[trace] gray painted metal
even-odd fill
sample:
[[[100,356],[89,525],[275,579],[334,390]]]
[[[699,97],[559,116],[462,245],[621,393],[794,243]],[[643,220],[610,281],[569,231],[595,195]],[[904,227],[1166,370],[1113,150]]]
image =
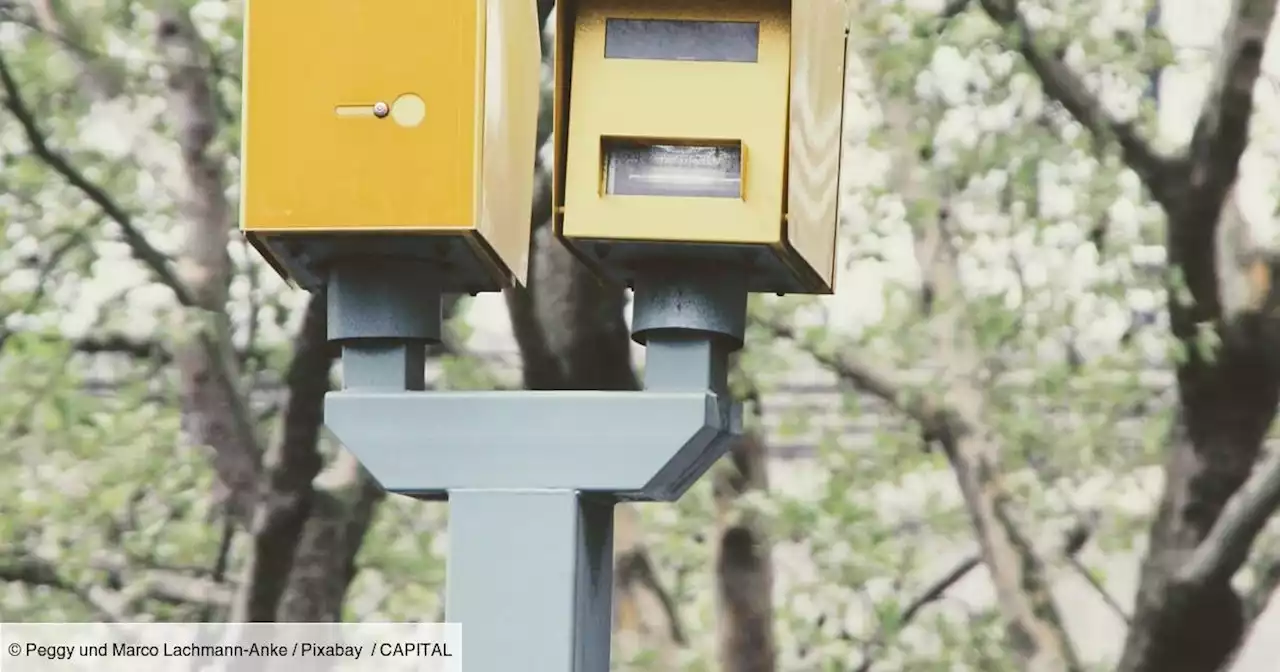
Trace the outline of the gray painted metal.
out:
[[[330,341],[342,342],[357,339],[398,339],[440,342],[442,328],[442,298],[435,271],[423,261],[407,259],[346,259],[330,268],[328,291],[328,337]]]
[[[742,348],[745,329],[747,293],[743,290],[744,276],[736,267],[722,266],[720,270],[701,270],[692,271],[678,267],[652,267],[639,274],[634,282],[633,320],[632,335],[636,342],[645,344],[651,334],[661,330],[697,331],[720,335],[731,340],[736,350]]]
[[[344,344],[342,348],[343,379],[345,389],[425,390],[425,346],[421,343],[401,343],[381,344],[375,343]]]
[[[646,344],[645,392],[420,392],[423,346],[440,335],[440,284],[421,265],[345,263],[331,275],[330,339],[343,343],[344,390],[326,395],[325,423],[386,490],[424,498],[447,497],[451,509],[446,611],[448,621],[462,623],[467,669],[476,672],[503,672],[526,669],[553,672],[606,672],[609,668],[612,580],[612,506],[619,500],[675,501],[724,453],[741,427],[741,409],[727,394],[728,356],[742,345],[747,295],[742,275],[693,273],[670,269],[645,277],[636,294],[633,338]]]
[[[736,348],[730,341],[691,334],[669,332],[659,335],[652,335],[645,349],[644,386],[647,391],[694,390],[710,390],[721,396],[728,397],[727,383],[730,353]]]
[[[446,578],[446,609],[448,621],[462,623],[465,668],[470,672],[546,671],[551,672],[606,672],[609,668],[612,602],[613,503],[608,497],[596,497],[563,490],[474,491],[452,491],[449,502],[449,559]]]
[[[331,267],[327,292],[329,341],[341,344],[344,387],[350,389],[419,390],[425,389],[425,347],[428,342],[439,342],[442,331],[442,300],[432,267],[415,260],[375,259],[367,258],[344,259]]]
[[[438,279],[444,292],[471,293],[502,290],[508,284],[495,277],[486,255],[482,256],[467,235],[424,235],[420,233],[399,234],[384,231],[353,235],[336,235],[332,233],[291,234],[256,237],[257,241],[271,252],[283,272],[304,288],[314,291],[324,288],[331,276],[331,268],[335,263],[356,258],[371,260],[404,259],[417,260],[443,270]]]
[[[789,265],[782,255],[767,246],[755,244],[721,244],[660,242],[637,240],[567,239],[565,243],[579,252],[591,265],[596,272],[613,282],[633,286],[637,279],[636,272],[656,263],[667,265],[678,263],[700,268],[722,265],[742,267],[745,271],[744,288],[747,292],[762,293],[810,292],[817,281],[810,271],[802,273]]]
[[[565,391],[392,393],[388,392],[344,391],[327,395],[325,407],[326,424],[387,491],[428,497],[456,489],[568,489],[614,493],[626,500],[675,501],[723,451],[716,440],[734,430],[734,405],[709,392],[593,392]]]

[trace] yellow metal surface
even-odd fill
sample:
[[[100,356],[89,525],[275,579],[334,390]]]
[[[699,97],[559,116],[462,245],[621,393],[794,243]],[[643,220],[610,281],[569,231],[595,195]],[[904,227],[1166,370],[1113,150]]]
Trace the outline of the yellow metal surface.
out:
[[[794,2],[792,12],[792,56],[787,203],[787,236],[789,245],[820,278],[826,292],[834,289],[835,246],[838,216],[839,170],[841,160],[844,83],[847,47],[845,0],[803,0]]]
[[[563,229],[563,208],[565,200],[565,177],[567,161],[568,113],[572,93],[569,86],[573,69],[573,36],[577,13],[576,0],[555,0],[556,27],[555,34],[553,121],[552,214],[553,229],[560,235]]]
[[[564,206],[557,230],[565,238],[672,242],[780,244],[782,233],[791,40],[790,3],[786,0],[581,0],[575,3],[560,2],[556,13],[564,12],[557,32],[560,60],[557,75],[557,149],[556,202]],[[600,186],[601,138],[605,136],[683,140],[740,141],[743,147],[743,199],[603,195]],[[605,18],[630,18],[760,22],[759,58],[757,63],[604,59]],[[565,44],[571,30],[571,54]]]
[[[440,3],[337,0],[248,0],[245,45],[245,102],[242,161],[242,227],[258,233],[318,231],[455,231],[475,228],[478,213],[481,140],[485,0]],[[342,108],[370,107],[381,101],[390,108],[387,117],[338,111]]]
[[[485,243],[496,251],[515,280],[523,285],[527,274],[531,227],[530,216],[537,137],[537,121],[540,100],[541,42],[536,5],[528,0],[489,0],[487,5],[483,152],[479,230]]]

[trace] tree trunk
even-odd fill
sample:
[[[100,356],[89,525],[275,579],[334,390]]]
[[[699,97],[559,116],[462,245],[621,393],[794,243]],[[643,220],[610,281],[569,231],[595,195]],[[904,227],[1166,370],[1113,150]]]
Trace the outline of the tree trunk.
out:
[[[1236,184],[1254,110],[1253,92],[1277,7],[1277,0],[1234,0],[1231,7],[1219,64],[1188,148],[1151,188],[1168,216],[1166,243],[1170,267],[1178,272],[1184,285],[1172,280],[1168,287],[1171,328],[1184,351],[1176,366],[1180,405],[1164,468],[1165,483],[1158,512],[1152,524],[1132,622],[1119,669],[1123,672],[1216,672],[1231,658],[1248,627],[1243,601],[1229,581],[1246,559],[1252,541],[1276,506],[1265,497],[1250,500],[1247,484],[1280,401],[1280,370],[1275,359],[1276,328],[1272,268],[1252,238],[1237,201]],[[1219,531],[1229,522],[1236,528],[1231,535]],[[1206,333],[1215,334],[1217,343],[1205,340]],[[1233,524],[1248,516],[1249,524]]]
[[[327,299],[322,292],[310,297],[286,379],[289,397],[285,409],[281,439],[268,454],[261,500],[256,511],[252,529],[252,548],[233,618],[237,622],[268,622],[277,620],[278,610],[296,564],[295,552],[312,512],[313,499],[312,481],[320,471],[322,460],[319,450],[320,433],[323,422],[323,400],[330,387],[331,354],[327,339]]]
[[[310,514],[295,552],[295,561],[279,606],[278,620],[282,622],[341,622],[348,590],[356,575],[356,558],[379,505],[386,494],[350,453],[343,451],[329,468],[318,478],[311,496]]]
[[[719,605],[717,626],[719,643],[719,656],[722,672],[772,672],[777,668],[772,597],[773,584],[771,545],[762,522],[753,515],[735,510],[736,501],[749,492],[767,490],[767,448],[757,435],[747,434],[733,446],[728,460],[722,461],[713,472],[717,527],[716,562],[716,592]]]
[[[1218,274],[1232,272],[1213,263],[1214,242],[1199,250],[1195,241],[1175,238],[1170,241],[1170,261],[1187,269],[1186,277],[1192,295],[1199,297],[1193,305],[1170,301],[1171,324],[1175,335],[1187,349],[1187,358],[1177,366],[1179,410],[1164,467],[1165,483],[1158,511],[1150,530],[1149,550],[1143,565],[1133,620],[1120,669],[1125,672],[1216,671],[1229,659],[1241,641],[1248,625],[1242,599],[1230,585],[1233,571],[1222,571],[1189,585],[1177,580],[1178,573],[1208,537],[1230,500],[1251,475],[1280,400],[1280,377],[1275,367],[1273,342],[1266,334],[1266,318],[1257,313],[1239,316],[1233,323],[1224,323],[1217,298]],[[1218,324],[1225,337],[1211,355],[1199,343],[1203,323]],[[1171,231],[1203,227],[1199,222],[1172,219]]]
[[[181,376],[183,418],[188,433],[195,442],[211,447],[225,505],[235,518],[248,525],[252,519],[261,471],[261,448],[240,387],[238,363],[231,346],[231,326],[225,309],[232,266],[227,247],[233,222],[225,193],[224,158],[210,148],[219,127],[206,61],[207,49],[185,9],[174,5],[159,13],[158,44],[167,72],[169,122],[175,131],[187,182],[180,209],[188,231],[177,273],[186,294],[184,339],[175,345],[175,357]]]

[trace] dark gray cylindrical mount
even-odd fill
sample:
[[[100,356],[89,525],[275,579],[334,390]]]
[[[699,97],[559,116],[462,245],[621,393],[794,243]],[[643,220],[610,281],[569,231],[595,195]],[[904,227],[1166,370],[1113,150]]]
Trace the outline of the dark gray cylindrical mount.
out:
[[[745,332],[747,297],[745,278],[742,270],[734,267],[708,265],[696,267],[681,266],[649,267],[637,273],[634,286],[632,337],[637,343],[646,344],[651,334],[672,331],[697,331],[721,337],[735,350],[742,348]]]
[[[439,342],[442,337],[442,298],[435,270],[427,262],[409,259],[363,257],[337,260],[330,269],[328,285],[328,339],[333,342],[374,339],[386,339],[406,341]]]

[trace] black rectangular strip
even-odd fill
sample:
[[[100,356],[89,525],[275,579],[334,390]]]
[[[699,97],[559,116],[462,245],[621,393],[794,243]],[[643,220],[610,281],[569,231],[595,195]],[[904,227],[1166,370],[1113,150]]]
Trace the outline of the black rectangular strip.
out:
[[[605,57],[613,59],[631,59],[753,63],[759,60],[759,22],[737,22],[609,18],[606,22]]]

